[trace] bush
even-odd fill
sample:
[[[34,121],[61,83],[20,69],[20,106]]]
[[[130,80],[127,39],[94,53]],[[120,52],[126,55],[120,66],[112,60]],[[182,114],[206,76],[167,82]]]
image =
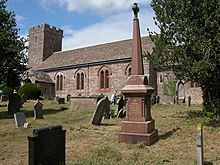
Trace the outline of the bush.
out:
[[[5,95],[9,95],[8,96],[12,94],[13,94],[13,88],[11,87],[6,86],[1,90],[3,90],[3,94]]]
[[[31,83],[27,83],[21,87],[18,91],[18,93],[21,97],[23,94],[27,95],[27,98],[30,99],[39,99],[40,95],[41,95],[41,91],[40,90],[35,84]]]
[[[156,103],[156,95],[157,94],[153,93],[150,98],[151,105],[155,105]]]

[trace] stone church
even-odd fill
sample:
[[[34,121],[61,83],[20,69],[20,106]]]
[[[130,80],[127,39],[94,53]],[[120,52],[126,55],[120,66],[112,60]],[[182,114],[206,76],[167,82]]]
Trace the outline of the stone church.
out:
[[[46,23],[29,29],[29,44],[28,59],[29,57],[28,65],[30,70],[25,73],[22,81],[35,83],[41,90],[42,96],[46,98],[52,99],[57,96],[65,98],[69,95],[74,96],[96,96],[102,94],[110,96],[115,90],[119,94],[127,79],[131,73],[131,61],[132,41],[131,39],[108,43],[65,51],[62,51],[62,46],[63,30],[52,27]],[[173,99],[166,96],[163,91],[163,79],[170,72],[155,70],[144,57],[144,73],[148,78],[148,84],[154,88],[156,94],[160,96],[160,103],[168,103],[173,102]],[[191,96],[192,103],[202,103],[201,90],[195,83],[189,82],[185,83],[180,81],[176,83],[176,92],[179,99],[187,98],[187,96]],[[153,52],[154,45],[149,36],[141,37],[142,45],[142,50],[145,52]]]

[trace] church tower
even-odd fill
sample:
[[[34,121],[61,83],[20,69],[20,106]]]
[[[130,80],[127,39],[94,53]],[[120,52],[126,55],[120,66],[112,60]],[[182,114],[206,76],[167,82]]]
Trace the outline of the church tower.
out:
[[[60,51],[62,50],[62,46],[63,30],[59,29],[58,29],[55,27],[51,27],[51,26],[47,24],[43,24],[35,27],[30,28],[29,31],[29,41],[28,60],[28,67],[34,70],[40,69],[39,68],[40,64],[45,60],[51,55],[55,52]]]

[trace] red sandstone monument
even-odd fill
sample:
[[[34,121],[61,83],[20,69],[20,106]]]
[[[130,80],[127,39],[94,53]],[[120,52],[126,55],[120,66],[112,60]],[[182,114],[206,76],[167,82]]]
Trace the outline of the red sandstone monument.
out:
[[[142,142],[149,146],[150,145],[158,140],[158,132],[155,128],[155,122],[151,116],[150,97],[154,90],[152,87],[148,86],[148,81],[146,76],[144,76],[143,62],[142,53],[141,41],[139,23],[138,15],[139,9],[136,2],[132,5],[133,12],[134,10],[133,29],[132,54],[131,75],[128,79],[125,86],[122,88],[121,93],[125,95],[126,101],[126,116],[125,120],[121,124],[121,131],[119,134],[119,142],[133,143]]]

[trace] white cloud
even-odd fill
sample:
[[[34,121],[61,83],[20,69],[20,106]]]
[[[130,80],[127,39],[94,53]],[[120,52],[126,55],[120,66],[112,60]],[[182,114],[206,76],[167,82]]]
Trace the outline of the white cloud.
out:
[[[15,14],[17,15],[15,17],[17,22],[20,22],[25,20],[26,18],[23,16]]]
[[[119,14],[109,17],[102,22],[101,22],[91,25],[79,30],[74,29],[69,26],[61,27],[64,31],[63,50],[66,50],[75,48],[84,47],[90,45],[95,45],[109,42],[132,38],[132,34],[133,16],[132,12],[124,12]],[[146,11],[148,10],[141,12],[140,17],[140,21],[141,35],[144,36],[148,35],[146,28],[148,28],[152,31],[158,31],[157,27],[155,26],[152,17],[153,19],[153,12],[151,11]]]
[[[101,14],[106,13],[108,13],[120,11],[124,11],[128,9],[134,2],[134,0],[39,0],[40,5],[46,7],[48,7],[52,5],[50,4],[55,4],[60,6],[62,7],[64,6],[70,12],[76,12],[81,13],[90,11]],[[135,0],[140,4],[145,5],[145,4],[149,4],[150,0]]]

